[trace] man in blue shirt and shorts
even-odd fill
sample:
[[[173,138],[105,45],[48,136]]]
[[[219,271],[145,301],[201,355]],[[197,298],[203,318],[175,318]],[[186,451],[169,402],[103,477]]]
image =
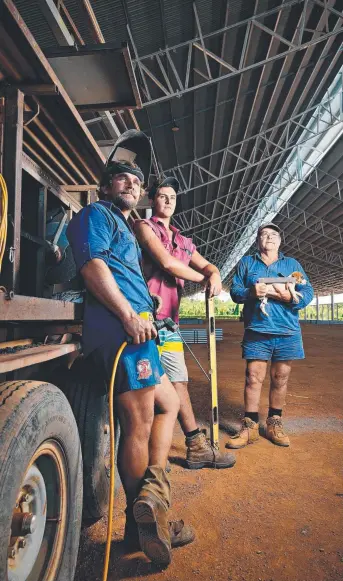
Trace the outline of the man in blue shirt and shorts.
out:
[[[259,227],[257,235],[257,244],[258,252],[253,256],[246,256],[242,258],[237,267],[231,287],[231,297],[237,303],[244,304],[243,314],[245,331],[242,345],[243,351],[242,356],[246,361],[246,377],[244,394],[245,414],[240,432],[229,439],[225,447],[237,449],[259,440],[259,404],[262,385],[266,375],[268,361],[271,361],[270,376],[269,410],[266,425],[266,437],[275,444],[281,446],[290,446],[289,438],[284,430],[282,422],[282,411],[285,401],[287,386],[293,360],[305,359],[298,312],[307,306],[313,298],[313,289],[299,262],[293,258],[284,256],[279,250],[281,242],[281,234],[278,225],[268,223]],[[289,277],[294,272],[300,272],[307,284],[296,285],[296,289],[302,296],[297,304],[290,293],[285,284],[265,284],[258,281],[262,278]],[[261,301],[265,296],[268,300],[266,307],[267,316],[260,310]]]
[[[84,317],[83,338],[84,357],[89,357],[103,372],[109,382],[115,356],[121,344],[130,336],[133,342],[126,347],[120,359],[115,385],[115,410],[120,422],[121,433],[118,457],[118,467],[127,500],[125,538],[135,549],[139,541],[140,547],[151,560],[161,565],[169,565],[171,558],[171,547],[185,544],[195,539],[191,527],[184,526],[182,521],[170,523],[167,518],[170,505],[170,484],[165,471],[175,423],[179,409],[179,400],[161,365],[155,340],[157,333],[153,323],[154,305],[140,267],[140,250],[127,220],[132,209],[136,207],[140,198],[144,175],[140,168],[132,162],[120,161],[109,162],[102,180],[102,189],[105,199],[85,207],[71,221],[67,233],[78,269],[83,277],[87,291]],[[150,314],[150,321],[139,317],[140,312]]]

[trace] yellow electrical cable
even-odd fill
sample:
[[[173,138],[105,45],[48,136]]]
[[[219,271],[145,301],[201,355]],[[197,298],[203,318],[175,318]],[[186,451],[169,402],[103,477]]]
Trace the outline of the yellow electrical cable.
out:
[[[7,225],[8,203],[8,193],[6,183],[1,173],[0,175],[0,194],[1,198],[0,203],[1,204],[0,209],[1,213],[0,230],[0,274],[2,267],[2,263],[5,251],[7,235]]]
[[[107,528],[107,535],[103,574],[102,581],[107,581],[112,537],[114,497],[115,491],[115,436],[114,413],[114,388],[115,378],[120,357],[128,343],[127,340],[120,345],[114,361],[109,387],[109,412],[110,434],[110,475],[109,498],[108,523]],[[152,313],[147,312],[143,312],[138,314],[142,319],[153,321]]]
[[[109,411],[110,433],[110,475],[109,498],[108,523],[107,530],[107,536],[105,556],[102,581],[107,581],[111,546],[112,534],[113,509],[114,505],[115,479],[115,436],[114,413],[114,386],[115,378],[120,357],[128,342],[123,342],[118,351],[115,358],[112,371],[109,388]]]

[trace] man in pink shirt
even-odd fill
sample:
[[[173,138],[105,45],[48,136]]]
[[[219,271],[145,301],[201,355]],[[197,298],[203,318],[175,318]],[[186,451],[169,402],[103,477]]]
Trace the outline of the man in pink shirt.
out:
[[[179,182],[174,178],[168,177],[153,186],[149,191],[153,214],[151,219],[139,220],[135,222],[135,230],[137,238],[143,250],[143,267],[151,294],[160,297],[161,303],[157,318],[161,319],[171,317],[175,322],[179,322],[179,307],[185,280],[204,284],[211,297],[221,293],[222,285],[218,269],[199,254],[191,239],[181,235],[179,230],[170,224],[176,205],[176,196],[179,189]],[[163,330],[159,332],[160,344],[159,348],[162,364],[180,399],[179,421],[186,438],[188,468],[199,469],[204,467],[225,468],[233,466],[235,462],[234,454],[222,453],[207,440],[204,433],[200,430],[196,422],[188,391],[188,375],[184,357],[183,345],[178,334]]]

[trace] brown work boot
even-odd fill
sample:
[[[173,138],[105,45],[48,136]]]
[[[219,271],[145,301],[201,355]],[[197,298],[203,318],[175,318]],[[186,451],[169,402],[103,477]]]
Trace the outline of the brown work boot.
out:
[[[124,541],[125,543],[131,551],[140,551],[139,539],[137,523],[136,522],[133,513],[133,507],[131,504],[125,509],[126,517],[124,537]]]
[[[195,537],[194,529],[190,525],[185,525],[183,519],[178,521],[170,521],[168,524],[171,544],[171,548],[174,548],[186,545],[194,541]],[[127,518],[125,528],[124,541],[131,551],[140,551],[141,549],[139,539],[137,523]]]
[[[189,469],[199,469],[207,467],[220,469],[221,468],[227,468],[232,467],[236,461],[234,454],[225,453],[221,453],[217,447],[212,445],[203,432],[201,432],[193,436],[186,438],[187,454],[186,462]]]
[[[280,416],[275,415],[267,418],[266,423],[266,431],[265,429],[266,438],[271,441],[275,444],[281,446],[287,447],[291,444],[288,436],[284,431],[282,420]]]
[[[159,466],[151,466],[147,468],[144,478],[142,487],[138,496],[133,505],[133,514],[138,527],[139,542],[141,549],[152,562],[165,567],[171,563],[171,543],[168,519],[168,512],[170,505],[170,485],[165,471]]]
[[[225,445],[228,448],[233,449],[237,449],[242,448],[249,444],[256,442],[259,438],[259,423],[254,421],[247,417],[245,417],[242,422],[242,426],[240,431],[236,434],[230,437]]]

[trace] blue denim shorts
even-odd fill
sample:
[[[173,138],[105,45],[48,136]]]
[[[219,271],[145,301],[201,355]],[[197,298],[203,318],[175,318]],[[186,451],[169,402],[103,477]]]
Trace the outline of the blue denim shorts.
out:
[[[160,361],[159,355],[156,343],[153,339],[144,343],[137,345],[128,345],[124,350],[120,358],[115,379],[115,394],[117,395],[129,391],[154,386],[161,383],[161,378],[165,373]],[[114,361],[118,348],[109,342],[94,349],[87,358],[97,369],[102,378],[109,384],[111,376]]]
[[[299,333],[292,335],[282,335],[266,334],[247,329],[244,334],[242,345],[242,358],[248,360],[280,361],[304,359],[305,357],[303,346],[302,335]]]

